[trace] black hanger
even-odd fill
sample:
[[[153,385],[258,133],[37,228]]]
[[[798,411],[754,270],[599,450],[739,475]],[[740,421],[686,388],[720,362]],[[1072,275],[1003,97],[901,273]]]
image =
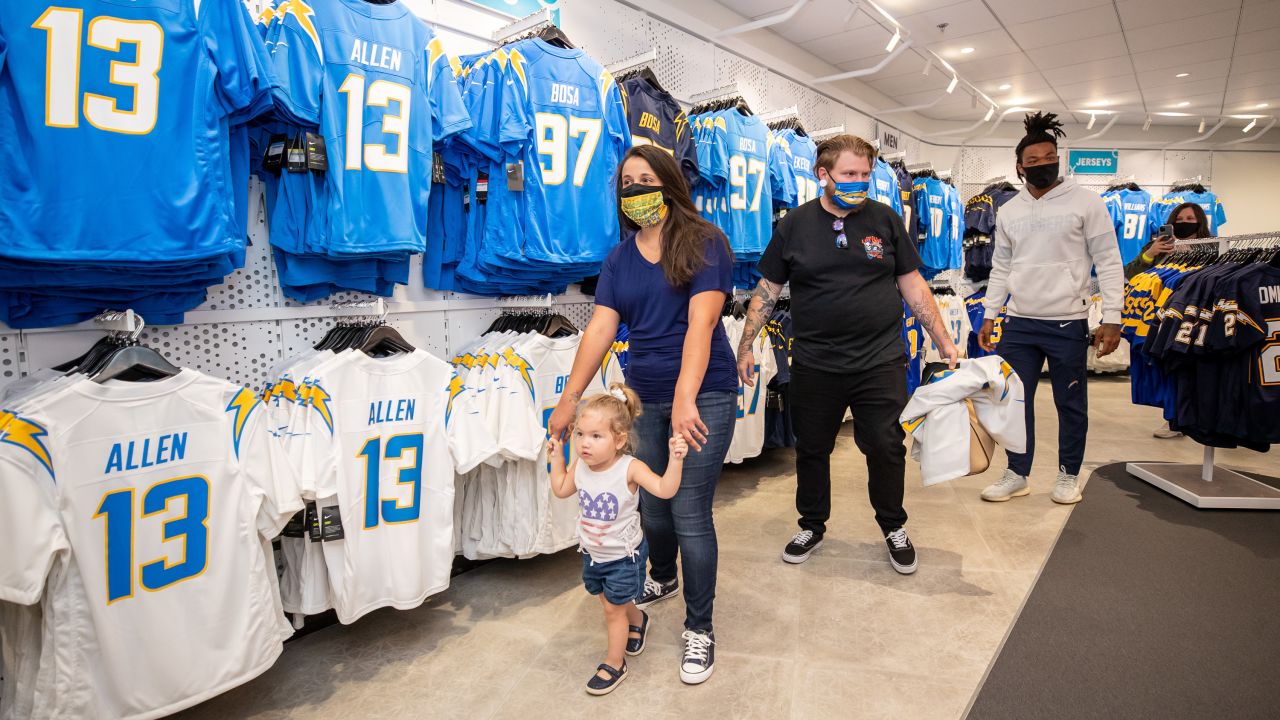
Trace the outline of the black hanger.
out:
[[[96,364],[103,358],[120,347],[120,343],[112,337],[102,337],[81,356],[50,368],[55,371],[66,373]]]
[[[132,381],[148,381],[171,377],[179,373],[180,369],[170,363],[156,351],[148,347],[140,345],[129,345],[120,347],[103,361],[100,368],[95,368],[91,375],[93,381],[100,384],[112,379],[118,379]]]
[[[558,46],[565,49],[573,49],[575,47],[564,32],[557,26],[553,24],[548,24],[538,32],[538,37],[549,44]]]
[[[372,357],[383,357],[394,354],[414,352],[416,348],[411,344],[394,328],[388,325],[373,326],[356,349]]]

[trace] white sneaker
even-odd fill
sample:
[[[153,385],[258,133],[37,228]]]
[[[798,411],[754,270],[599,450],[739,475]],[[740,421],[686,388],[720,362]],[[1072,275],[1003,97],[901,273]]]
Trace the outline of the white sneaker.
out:
[[[1077,475],[1070,475],[1065,472],[1065,467],[1060,467],[1051,497],[1054,502],[1061,504],[1074,504],[1079,502],[1083,499],[1079,489],[1079,479]]]
[[[1162,426],[1153,432],[1153,437],[1161,439],[1170,439],[1182,437],[1184,434],[1178,431],[1172,430],[1168,422],[1165,422]]]
[[[1010,469],[1007,469],[1000,480],[984,489],[981,494],[982,499],[991,502],[1004,502],[1016,497],[1026,496],[1030,493],[1027,478],[1019,475]]]

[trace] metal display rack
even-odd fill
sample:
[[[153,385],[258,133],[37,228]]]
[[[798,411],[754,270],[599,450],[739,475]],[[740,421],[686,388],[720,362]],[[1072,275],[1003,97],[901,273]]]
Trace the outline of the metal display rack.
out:
[[[1200,465],[1163,462],[1132,462],[1126,464],[1126,472],[1161,489],[1198,508],[1207,509],[1235,509],[1280,510],[1280,490],[1236,471],[1217,466],[1215,462],[1216,449],[1205,445],[1203,460]],[[1240,247],[1263,240],[1275,240],[1280,238],[1280,232],[1273,232],[1202,240],[1178,241],[1177,246],[1217,244],[1221,254],[1234,247]]]

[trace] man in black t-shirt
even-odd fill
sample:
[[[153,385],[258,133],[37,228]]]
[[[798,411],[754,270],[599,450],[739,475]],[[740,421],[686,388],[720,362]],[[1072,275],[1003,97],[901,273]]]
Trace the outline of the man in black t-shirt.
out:
[[[830,457],[847,408],[853,412],[855,442],[868,461],[870,499],[888,547],[891,562],[897,571],[907,575],[916,569],[916,554],[903,528],[907,518],[903,505],[905,462],[904,432],[898,419],[907,402],[906,371],[907,354],[901,335],[904,301],[953,367],[958,355],[925,280],[918,274],[921,260],[900,216],[885,204],[865,201],[876,150],[862,139],[841,134],[819,144],[816,163],[824,194],[788,213],[778,224],[758,266],[762,278],[751,299],[738,356],[739,372],[744,383],[751,386],[754,363],[751,344],[771,314],[785,283],[791,287],[793,351],[790,396],[796,442],[797,500],[800,530],[787,545],[782,558],[789,563],[802,563],[821,543],[830,514]]]

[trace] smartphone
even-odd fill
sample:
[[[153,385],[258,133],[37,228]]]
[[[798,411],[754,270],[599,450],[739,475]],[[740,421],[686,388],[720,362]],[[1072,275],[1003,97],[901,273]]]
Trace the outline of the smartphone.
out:
[[[1158,230],[1157,237],[1174,237],[1174,232],[1173,225],[1170,224],[1166,224],[1161,226]]]

